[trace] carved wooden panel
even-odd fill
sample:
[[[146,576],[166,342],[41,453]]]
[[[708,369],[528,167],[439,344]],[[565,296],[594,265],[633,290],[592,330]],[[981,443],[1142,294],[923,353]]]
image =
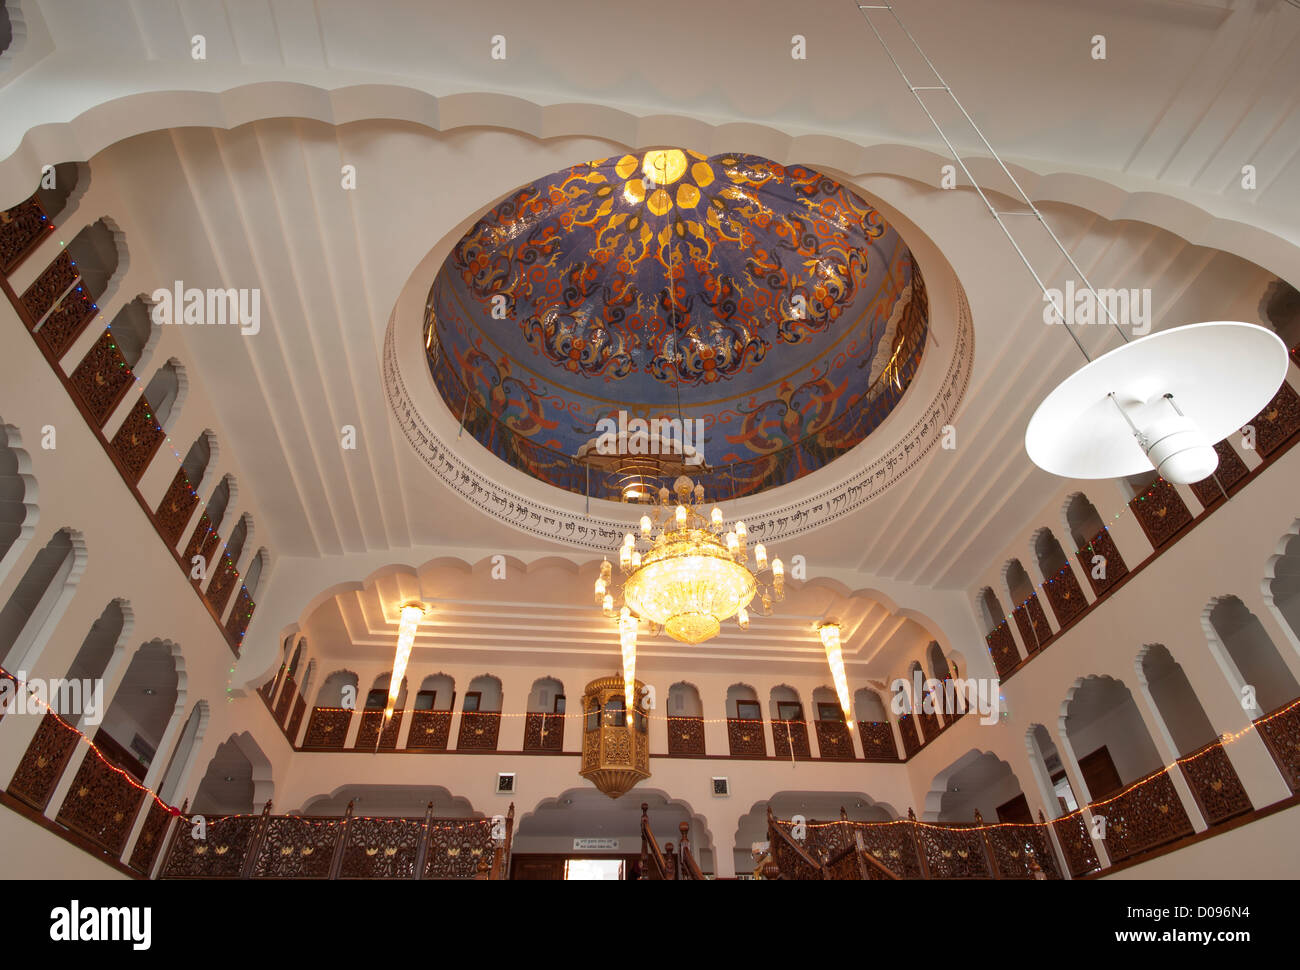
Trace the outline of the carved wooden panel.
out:
[[[360,750],[375,750],[377,741],[379,750],[391,750],[396,748],[404,711],[396,710],[390,720],[384,725],[382,710],[362,711],[361,721],[354,747]]]
[[[497,847],[492,838],[493,819],[471,820],[431,819],[423,878],[430,879],[474,878],[483,862],[490,866]]]
[[[36,339],[45,346],[51,357],[60,358],[70,345],[78,338],[98,312],[93,301],[83,288],[79,286],[69,291],[57,304],[36,332]]]
[[[221,536],[214,530],[207,535],[197,553],[203,560],[208,570],[215,566],[214,557],[221,543]],[[191,580],[196,589],[200,586],[200,580]]]
[[[131,854],[129,864],[131,868],[147,875],[151,870],[168,830],[168,824],[174,815],[156,799],[149,798],[146,818]]]
[[[1035,864],[1046,878],[1054,880],[1062,878],[1044,826],[1029,824],[1025,825],[997,825],[983,830],[995,871],[995,877],[1001,879],[1037,879]]]
[[[1058,629],[1064,627],[1081,614],[1087,607],[1087,603],[1072,568],[1067,564],[1047,580],[1044,586],[1045,595],[1057,620]]]
[[[565,719],[564,714],[528,712],[525,718],[525,729],[523,750],[562,750]]]
[[[783,879],[788,880],[813,880],[822,879],[819,870],[802,856],[791,843],[781,837],[772,837],[770,841],[772,858],[776,863]]]
[[[69,254],[65,248],[23,294],[20,301],[32,322],[38,323],[54,304],[77,279],[78,275]]]
[[[1249,474],[1247,467],[1226,439],[1213,446],[1219,457],[1218,467],[1213,475],[1189,486],[1202,506],[1207,509],[1219,502],[1223,501],[1223,493]]]
[[[191,575],[194,556],[202,554],[202,549],[214,532],[211,520],[205,510],[200,515],[196,525],[188,541],[182,554],[182,559],[187,575]],[[197,582],[191,578],[192,583]]]
[[[952,826],[937,826],[932,824],[916,825],[917,838],[925,857],[929,877],[936,879],[988,879],[993,877],[981,832],[975,829]]]
[[[729,719],[727,723],[730,754],[734,756],[747,756],[766,757],[766,744],[763,721],[759,720]]]
[[[1089,835],[1082,814],[1077,812],[1053,822],[1052,825],[1072,876],[1076,878],[1100,869],[1100,865],[1093,841]]]
[[[1300,792],[1300,705],[1290,701],[1288,705],[1254,722],[1266,746],[1293,792]]]
[[[8,787],[8,792],[34,808],[43,811],[55,789],[78,742],[80,735],[74,728],[67,726],[51,712],[46,712]]]
[[[176,546],[198,500],[198,496],[182,468],[178,470],[155,513],[157,528],[164,541],[172,548]]]
[[[252,871],[253,878],[323,879],[329,877],[334,851],[342,834],[343,820],[339,818],[284,816],[271,816]]]
[[[384,879],[414,879],[421,845],[424,837],[424,820],[400,818],[350,818],[347,824],[339,878]]]
[[[1300,399],[1288,383],[1284,382],[1272,400],[1250,423],[1256,428],[1256,447],[1259,454],[1266,458],[1288,441],[1300,428]]]
[[[67,796],[57,815],[58,823],[78,832],[116,856],[120,856],[145,794],[143,789],[129,780],[125,773],[109,765],[92,751],[83,760]]]
[[[782,758],[791,758],[791,748],[795,758],[811,759],[811,755],[807,725],[802,721],[789,721],[773,720],[772,725],[775,756]]]
[[[297,685],[295,679],[291,676],[286,678],[284,685],[277,700],[273,715],[276,722],[283,726],[293,703],[297,696]]]
[[[112,439],[110,446],[124,470],[130,484],[137,484],[150,464],[166,434],[154,418],[152,406],[142,394]]]
[[[110,328],[105,330],[69,377],[69,387],[79,396],[98,427],[102,427],[124,396],[134,381],[134,375],[123,357]]]
[[[1193,833],[1193,829],[1167,770],[1161,770],[1119,796],[1092,810],[1094,815],[1106,818],[1104,844],[1113,863]]]
[[[246,587],[241,586],[235,605],[227,619],[225,626],[226,638],[233,649],[237,654],[256,606]]]
[[[1028,600],[1013,611],[1013,616],[1021,634],[1022,642],[1030,655],[1038,651],[1041,647],[1052,635],[1052,630],[1043,611],[1036,592],[1030,595]]]
[[[668,755],[702,755],[706,753],[705,747],[704,722],[702,717],[671,716],[667,717],[668,740]]]
[[[986,642],[996,668],[1000,676],[1005,677],[1022,661],[1013,636],[1008,621],[1004,619],[1001,624],[986,636]]]
[[[922,746],[931,742],[937,737],[941,730],[938,716],[932,710],[927,712],[922,704],[917,716],[924,738]]]
[[[206,594],[208,601],[218,615],[222,613],[229,598],[239,579],[239,574],[229,556],[223,553],[216,566],[216,572],[209,585]]]
[[[500,723],[500,715],[496,712],[462,712],[458,734],[457,749],[479,749],[496,750]]]
[[[920,750],[922,745],[913,722],[913,714],[899,715],[898,722],[904,749],[904,759],[910,758]]]
[[[822,759],[847,760],[855,760],[856,756],[851,735],[846,724],[840,721],[819,720],[815,724],[819,754]]]
[[[258,830],[261,817],[253,815],[240,815],[208,820],[203,839],[195,838],[195,829],[187,816],[178,819],[176,835],[159,878],[166,879],[200,878],[209,879],[232,879],[240,877]]]
[[[1207,824],[1212,825],[1252,810],[1253,806],[1220,741],[1216,740],[1185,759],[1179,760],[1179,767]]]
[[[285,732],[291,744],[295,742],[305,713],[306,708],[305,699],[299,695],[295,702],[293,713]]]
[[[37,198],[34,196],[0,214],[0,272],[8,276],[36,248],[53,227]]]
[[[899,760],[896,742],[892,727],[889,722],[873,722],[859,721],[858,726],[864,752],[865,760],[873,762],[895,762]]]
[[[922,874],[912,831],[916,827],[914,823],[904,821],[892,824],[856,823],[852,827],[862,834],[865,848],[870,855],[896,875],[904,879],[918,879]]]
[[[1192,521],[1192,515],[1172,484],[1159,478],[1147,491],[1133,498],[1129,503],[1135,517],[1154,549],[1159,549],[1168,543],[1179,530]]]
[[[1087,578],[1096,596],[1100,596],[1128,574],[1128,568],[1107,528],[1102,528],[1085,547],[1076,553],[1084,574]],[[1099,556],[1105,561],[1096,565],[1103,566],[1102,577],[1093,576],[1095,570],[1094,559]]]
[[[407,742],[407,749],[445,750],[448,745],[452,711],[418,710],[412,713],[412,723]]]
[[[312,712],[302,744],[302,748],[331,748],[340,749],[344,747],[353,711],[347,709],[315,707]]]

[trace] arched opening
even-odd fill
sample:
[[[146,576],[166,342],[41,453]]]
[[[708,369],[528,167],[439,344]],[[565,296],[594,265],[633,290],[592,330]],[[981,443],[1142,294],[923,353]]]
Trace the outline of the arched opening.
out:
[[[446,750],[448,744],[452,714],[456,696],[454,679],[444,672],[424,677],[416,695],[411,725],[406,747],[416,749]]]
[[[158,749],[176,711],[180,694],[180,682],[173,645],[165,641],[153,640],[137,649],[106,713],[103,723],[94,738],[95,744],[109,760],[141,782],[145,781],[149,769],[157,757]]]
[[[705,873],[713,872],[713,848],[705,819],[692,811],[690,806],[656,790],[635,788],[630,796],[613,800],[593,788],[569,789],[557,797],[545,799],[520,819],[513,839],[511,877],[517,879],[638,878],[641,859],[641,804],[647,805],[646,819],[663,856],[669,856],[668,844],[680,841],[684,823],[690,852]],[[611,847],[594,850],[574,850],[575,838],[600,838]],[[675,844],[671,856],[679,855]]]
[[[114,344],[129,367],[134,370],[144,362],[161,332],[151,321],[151,307],[142,297],[136,297],[117,312],[109,325]]]
[[[1053,816],[1058,817],[1078,809],[1079,805],[1058,750],[1049,731],[1041,724],[1034,724],[1029,729],[1027,739],[1032,764],[1041,775],[1040,779],[1048,805],[1052,806]]]
[[[338,670],[329,674],[322,683],[316,697],[302,742],[302,747],[306,749],[337,749],[345,746],[353,712],[359,705],[359,678],[354,672],[347,670]]]
[[[0,666],[12,672],[31,671],[72,596],[86,561],[84,542],[75,530],[65,528],[58,530],[33,560],[13,591],[0,614]]]
[[[256,813],[274,795],[269,761],[249,733],[233,734],[217,748],[198,787],[192,807],[192,812],[214,816]]]
[[[837,693],[832,689],[823,685],[814,689],[812,696],[815,715],[815,729],[817,737],[819,757],[823,759],[846,760],[854,760],[856,756],[853,743],[844,712],[840,705]]]
[[[114,661],[124,656],[126,640],[133,626],[133,614],[125,600],[115,599],[110,603],[92,625],[67,671],[64,679],[71,684],[81,684],[83,700],[92,694],[94,683],[107,681]],[[65,720],[77,727],[83,722],[95,725],[104,712],[100,710],[85,710],[84,705],[81,711],[59,710]]]
[[[21,438],[18,429],[0,422],[0,582],[4,579],[29,539],[38,517],[38,508],[33,500],[35,493],[35,480],[31,474],[30,458],[21,446]]]
[[[954,679],[955,672],[949,663],[937,641],[931,641],[926,649],[926,657],[930,667],[933,678],[941,682],[945,682]]]
[[[214,448],[215,436],[211,431],[203,431],[188,450],[182,462],[181,468],[192,489],[196,491],[202,486]]]
[[[702,755],[706,753],[705,743],[702,700],[696,685],[683,681],[670,685],[667,700],[667,719],[668,751],[669,755]]]
[[[1096,508],[1083,492],[1075,492],[1067,501],[1065,515],[1070,535],[1076,550],[1081,550],[1091,542],[1104,530],[1105,526]]]
[[[1034,534],[1034,553],[1043,581],[1043,590],[1056,617],[1058,628],[1066,626],[1086,609],[1087,605],[1081,589],[1060,543],[1048,528],[1042,528]]]
[[[1094,592],[1098,596],[1110,589],[1116,582],[1129,573],[1126,564],[1095,507],[1083,492],[1076,492],[1068,499],[1065,510],[1066,523],[1081,566]]]
[[[498,742],[502,701],[502,687],[499,679],[491,675],[480,675],[469,682],[463,701],[457,744],[457,749],[484,749],[495,750]]]
[[[1024,643],[1030,654],[1035,653],[1052,634],[1028,573],[1018,559],[1011,559],[1005,569],[1005,579],[1011,600],[1014,605],[1013,612]]]
[[[753,687],[740,683],[729,686],[726,696],[726,704],[729,750],[732,756],[752,756],[765,757],[767,752],[763,723],[761,704],[757,693]]]
[[[226,545],[225,554],[233,564],[238,565],[251,527],[251,516],[245,512],[239,519],[231,533],[230,538]]]
[[[51,223],[58,220],[66,211],[70,202],[84,194],[89,182],[89,172],[84,163],[74,162],[65,162],[54,165],[54,173],[53,186],[49,188],[43,186],[34,194]]]
[[[987,632],[991,633],[999,626],[1005,622],[1005,614],[995,593],[990,587],[984,587],[980,592],[978,599],[981,616]]]
[[[987,821],[995,820],[1000,823],[1032,824],[1034,820],[1018,779],[1008,763],[991,753],[972,750],[937,773],[932,780],[925,802],[924,820],[944,822],[970,822],[976,820],[976,812]]]
[[[811,758],[810,747],[803,705],[797,691],[788,685],[778,685],[769,692],[769,716],[771,720],[775,756],[787,758]]]
[[[82,286],[93,302],[105,302],[110,298],[122,273],[118,270],[125,269],[124,250],[118,235],[106,219],[102,218],[80,230],[66,248],[79,274]]]
[[[144,396],[150,407],[154,419],[164,431],[170,432],[181,410],[184,370],[179,361],[173,358],[157,369],[144,390]]]
[[[1248,697],[1244,691],[1252,687],[1255,700],[1253,718],[1277,710],[1300,696],[1300,685],[1257,617],[1236,596],[1225,596],[1215,600],[1208,614],[1208,622],[1215,639],[1221,644],[1227,659],[1238,675],[1240,681],[1232,685],[1239,696]]]
[[[1132,783],[1161,768],[1162,760],[1152,740],[1130,691],[1122,682],[1106,676],[1087,677],[1075,690],[1067,704],[1063,725],[1086,791],[1080,794],[1094,802],[1110,798]]]
[[[1281,552],[1270,564],[1265,596],[1283,625],[1290,631],[1294,644],[1300,646],[1300,533],[1300,520],[1293,527],[1294,531],[1286,537]]]
[[[243,588],[250,600],[255,597],[263,573],[269,556],[266,549],[261,547],[250,562],[244,579]]]
[[[176,805],[184,789],[194,761],[201,747],[209,718],[209,708],[206,700],[199,700],[191,712],[175,746],[158,790],[159,798],[170,805]]]
[[[1139,669],[1156,711],[1168,732],[1177,755],[1187,755],[1216,740],[1217,735],[1183,669],[1163,644],[1150,644],[1140,654]]]
[[[563,685],[558,679],[546,677],[534,680],[528,696],[524,740],[524,750],[561,750],[563,746],[566,698]]]

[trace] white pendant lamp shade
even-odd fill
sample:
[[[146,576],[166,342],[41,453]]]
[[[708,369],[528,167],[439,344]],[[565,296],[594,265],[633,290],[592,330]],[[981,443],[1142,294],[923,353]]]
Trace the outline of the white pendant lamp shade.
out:
[[[1128,343],[1092,361],[1062,382],[1040,405],[1027,426],[1025,446],[1031,460],[1046,471],[1063,477],[1081,479],[1119,478],[1155,470],[1168,481],[1185,485],[1205,479],[1216,469],[1218,460],[1213,446],[1245,425],[1269,403],[1285,379],[1289,360],[1285,345],[1270,329],[1242,322],[1205,322],[1154,333]]]

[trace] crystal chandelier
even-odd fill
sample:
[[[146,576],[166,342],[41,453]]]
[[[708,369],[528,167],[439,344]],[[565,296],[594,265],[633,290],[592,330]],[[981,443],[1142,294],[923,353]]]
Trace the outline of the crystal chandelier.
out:
[[[610,560],[603,561],[595,587],[595,600],[608,617],[619,617],[626,678],[631,680],[638,620],[648,621],[652,633],[661,628],[677,641],[696,644],[718,634],[722,622],[734,615],[741,629],[749,628],[748,606],[757,595],[761,614],[770,614],[772,601],[784,598],[784,572],[780,559],[769,560],[763,544],[753,546],[754,566],[751,570],[745,523],[737,521],[731,531],[725,531],[721,509],[715,506],[707,519],[701,512],[705,489],[682,475],[673,483],[677,501],[674,507],[667,487],[659,490],[659,505],[640,518],[640,540],[649,547],[643,551],[637,548],[639,538],[628,532],[618,555],[622,577],[622,608],[616,608]]]
[[[413,645],[417,628],[427,609],[423,603],[409,601],[401,607],[397,646],[391,676],[388,696],[383,718],[386,725],[393,717]]]

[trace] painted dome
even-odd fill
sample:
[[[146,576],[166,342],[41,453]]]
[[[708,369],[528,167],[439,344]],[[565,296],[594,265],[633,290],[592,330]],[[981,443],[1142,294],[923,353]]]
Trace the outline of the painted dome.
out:
[[[425,333],[429,367],[439,392],[464,429],[498,457],[550,485],[599,497],[617,495],[616,462],[592,460],[616,449],[663,451],[681,428],[695,477],[713,498],[725,499],[788,484],[832,461],[867,437],[900,401],[921,359],[927,331],[927,303],[922,277],[905,243],[872,206],[837,182],[804,166],[786,166],[752,155],[705,155],[669,148],[579,164],[522,187],[482,218],[458,243],[435,278],[426,309]],[[665,434],[638,438],[637,430],[649,426]],[[630,437],[610,436],[611,427],[634,432]]]

